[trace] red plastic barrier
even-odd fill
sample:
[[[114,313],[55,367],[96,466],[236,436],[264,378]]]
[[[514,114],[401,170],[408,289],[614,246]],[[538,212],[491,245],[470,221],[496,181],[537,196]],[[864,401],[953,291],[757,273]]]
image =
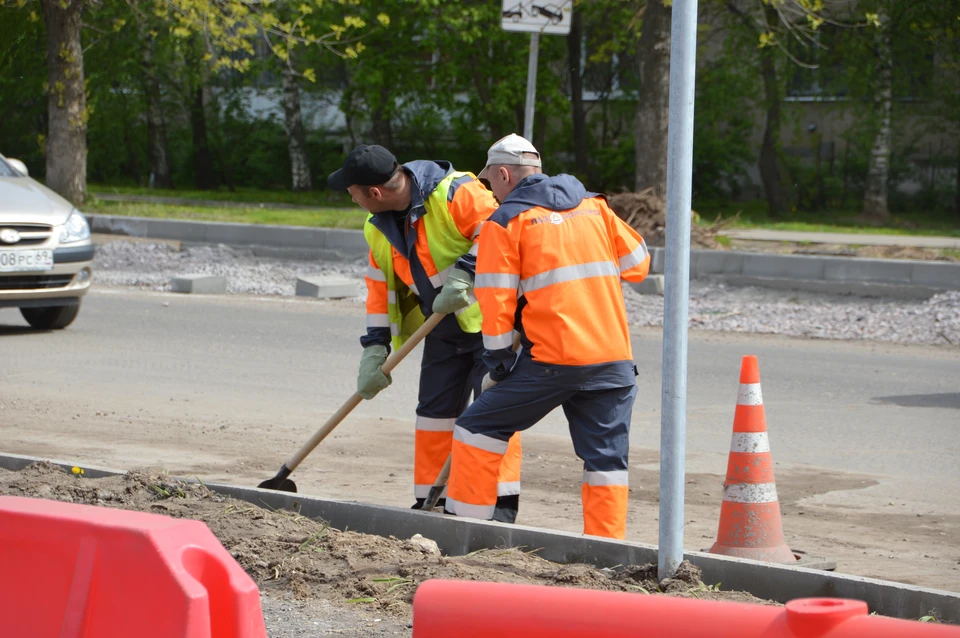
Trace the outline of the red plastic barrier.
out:
[[[431,580],[423,583],[416,592],[413,605],[413,638],[583,638],[705,637],[724,638],[776,637],[781,638],[960,638],[960,627],[915,622],[868,615],[867,603],[854,600],[818,598],[793,600],[783,607],[677,598],[664,596],[540,586],[458,581]]]
[[[266,636],[257,586],[202,523],[152,514],[26,498],[0,497],[0,633],[4,638],[83,638],[163,638],[261,638]]]

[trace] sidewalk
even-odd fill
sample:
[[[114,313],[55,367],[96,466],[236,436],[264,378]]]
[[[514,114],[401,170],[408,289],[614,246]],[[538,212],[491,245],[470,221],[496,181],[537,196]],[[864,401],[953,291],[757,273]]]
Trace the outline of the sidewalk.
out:
[[[893,246],[945,249],[960,249],[960,237],[950,237],[874,234],[790,231],[763,229],[732,229],[719,232],[719,234],[733,239],[760,241],[770,241],[781,242],[858,245]]]

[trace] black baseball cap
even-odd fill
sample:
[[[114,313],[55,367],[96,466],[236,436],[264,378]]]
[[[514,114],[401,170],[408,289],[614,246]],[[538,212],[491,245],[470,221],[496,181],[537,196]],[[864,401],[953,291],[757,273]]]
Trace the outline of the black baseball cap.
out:
[[[333,190],[344,191],[353,185],[375,186],[385,183],[394,175],[399,166],[394,155],[384,147],[377,145],[361,145],[348,154],[342,167],[328,176],[328,186]]]

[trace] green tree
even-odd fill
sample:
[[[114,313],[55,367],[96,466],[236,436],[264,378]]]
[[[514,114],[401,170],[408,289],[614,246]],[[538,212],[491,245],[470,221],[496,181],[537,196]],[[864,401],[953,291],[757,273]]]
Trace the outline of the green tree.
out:
[[[519,33],[508,33],[500,29],[500,5],[486,0],[435,0],[413,3],[402,0],[388,0],[377,6],[392,17],[389,35],[379,33],[363,41],[367,50],[346,64],[347,76],[342,103],[354,142],[362,138],[424,156],[444,152],[458,164],[473,166],[481,162],[485,150],[494,140],[510,132],[522,132],[525,93],[528,38]],[[542,41],[537,93],[537,123],[534,142],[552,143],[544,122],[565,117],[568,109],[564,88],[566,47],[564,38],[545,36]]]
[[[606,183],[609,165],[597,170],[597,161],[607,164],[623,161],[621,149],[602,149],[615,135],[611,135],[610,113],[633,103],[636,89],[628,78],[636,75],[634,59],[643,6],[635,0],[582,0],[575,3],[571,31],[567,38],[567,70],[571,100],[570,116],[572,125],[574,160],[573,168],[581,178],[598,187]],[[590,105],[583,100],[583,92],[589,89],[595,97]],[[629,173],[633,173],[632,166],[634,160],[631,153]],[[629,118],[632,126],[635,115]]]
[[[960,3],[955,0],[918,0],[908,3],[885,0],[864,0],[859,6],[872,30],[872,44],[866,56],[869,92],[873,107],[869,119],[873,140],[863,207],[863,217],[887,223],[891,217],[888,202],[888,184],[890,180],[892,145],[892,121],[898,121],[897,112],[902,110],[895,100],[906,98],[924,100],[934,130],[939,135],[960,134],[960,46]],[[956,187],[960,194],[960,176]]]
[[[48,128],[46,139],[46,179],[49,186],[77,205],[82,204],[86,197],[87,131],[90,114],[88,106],[84,70],[83,21],[88,14],[100,10],[101,5],[90,0],[14,0],[19,8],[38,1],[46,30],[46,45]],[[206,45],[202,57],[214,72],[224,69],[247,70],[254,52],[252,40],[262,34],[310,45],[316,45],[338,40],[359,25],[351,13],[361,0],[312,0],[313,5],[304,3],[291,12],[297,17],[329,2],[339,4],[344,10],[339,19],[315,32],[306,20],[281,20],[272,4],[245,0],[158,0],[153,10],[156,16],[172,23],[174,33],[182,37],[199,34]]]
[[[89,114],[84,78],[83,51],[81,37],[83,16],[86,5],[85,0],[39,0],[46,28],[47,96],[49,121],[46,142],[46,182],[48,186],[75,204],[80,206],[86,198],[86,170],[87,154],[86,137]]]
[[[834,7],[827,7],[824,0],[718,0],[719,4],[712,4],[711,8],[720,9],[726,18],[726,26],[745,59],[754,59],[761,77],[764,95],[762,101],[765,114],[764,129],[758,161],[758,166],[765,193],[770,215],[775,218],[781,216],[790,206],[788,169],[784,160],[781,139],[783,116],[784,79],[779,67],[782,63],[811,68],[817,66],[810,62],[811,51],[819,46],[817,34],[822,24],[830,22],[841,28],[849,25],[829,13]]]
[[[635,133],[636,171],[636,191],[651,187],[659,197],[666,197],[667,167],[667,132],[669,115],[670,60],[672,13],[672,3],[668,0],[648,0],[643,15],[643,26],[637,45],[637,60],[640,79],[639,98],[637,102]]]
[[[893,84],[892,27],[888,16],[884,14],[868,14],[875,28],[874,41],[874,53],[875,57],[873,103],[873,117],[875,125],[862,212],[864,217],[875,219],[882,223],[888,223],[891,217],[888,205],[888,185],[891,150],[891,121],[893,106]]]
[[[136,51],[139,64],[138,83],[144,96],[147,127],[147,153],[149,160],[149,184],[153,187],[163,189],[173,188],[174,184],[167,132],[167,121],[163,87],[168,83],[164,77],[164,69],[170,66],[169,50],[170,46],[169,28],[156,16],[155,5],[149,0],[127,0],[132,13],[132,18],[140,45]]]
[[[41,114],[45,111],[44,75],[35,71],[44,66],[46,53],[43,23],[38,13],[29,7],[0,6],[0,110],[4,115],[0,120],[0,140],[4,141],[0,153],[23,160],[34,174],[41,175],[42,171],[35,168],[43,165],[43,152],[46,127]]]

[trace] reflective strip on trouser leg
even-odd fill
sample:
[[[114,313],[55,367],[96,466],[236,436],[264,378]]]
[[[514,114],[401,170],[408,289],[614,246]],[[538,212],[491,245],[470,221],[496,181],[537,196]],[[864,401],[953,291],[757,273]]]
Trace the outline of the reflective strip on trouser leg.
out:
[[[452,461],[446,506],[447,510],[457,515],[488,520],[492,519],[496,506],[498,487],[498,473],[509,443],[490,437],[471,433],[458,426],[454,430],[454,439],[452,447]]]
[[[563,404],[564,413],[568,418],[575,451],[584,461],[582,496],[585,534],[623,539],[625,537],[628,487],[629,423],[637,389],[635,385],[627,387],[578,392]]]
[[[585,481],[582,486],[582,498],[584,522],[584,534],[620,539],[625,539],[628,493],[628,488],[626,484],[626,471],[622,471],[624,484],[592,484]],[[604,473],[584,473],[586,474],[602,474]]]
[[[454,418],[441,419],[418,416],[416,420],[414,474],[414,486],[415,498],[423,498],[427,497],[450,453],[454,423]],[[441,497],[446,496],[445,490]]]
[[[497,492],[498,496],[508,496],[520,494],[520,486],[522,451],[521,446],[520,433],[515,433],[509,441],[506,453],[501,462],[498,474],[498,488]]]

